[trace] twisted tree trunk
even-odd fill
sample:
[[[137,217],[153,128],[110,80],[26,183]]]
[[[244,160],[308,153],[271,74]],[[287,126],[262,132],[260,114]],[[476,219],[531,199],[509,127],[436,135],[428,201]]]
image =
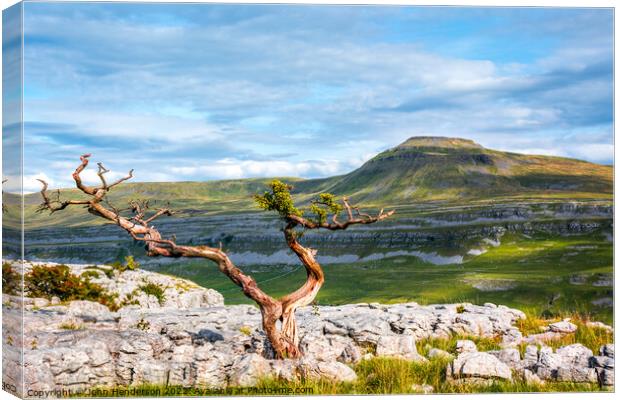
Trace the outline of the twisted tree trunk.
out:
[[[297,308],[311,304],[316,297],[324,282],[324,274],[320,265],[315,258],[316,251],[303,246],[297,241],[294,229],[296,224],[291,221],[285,229],[285,236],[288,246],[298,257],[306,269],[307,277],[305,283],[296,291],[285,296],[280,300],[282,305],[282,333],[285,338],[291,342],[293,347],[298,349],[299,345],[299,340],[295,316],[295,312]]]

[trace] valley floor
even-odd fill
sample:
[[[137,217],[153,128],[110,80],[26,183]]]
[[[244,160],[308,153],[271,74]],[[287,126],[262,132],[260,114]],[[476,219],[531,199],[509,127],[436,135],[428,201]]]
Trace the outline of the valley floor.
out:
[[[498,245],[488,245],[480,249],[483,254],[471,257],[461,264],[436,265],[411,256],[400,256],[364,262],[324,265],[326,281],[317,298],[319,305],[335,305],[359,302],[393,303],[415,301],[423,304],[455,302],[470,302],[479,304],[492,302],[522,309],[533,315],[552,317],[557,315],[579,313],[610,324],[613,319],[613,243],[600,232],[567,236],[538,234],[531,236],[520,234],[505,234]],[[201,261],[183,260],[177,263],[166,263],[157,267],[158,271],[190,279],[205,287],[213,288],[223,294],[227,304],[251,304],[250,300],[211,264]],[[301,266],[283,265],[253,265],[241,267],[256,279],[260,286],[273,295],[280,297],[305,281],[305,272]]]

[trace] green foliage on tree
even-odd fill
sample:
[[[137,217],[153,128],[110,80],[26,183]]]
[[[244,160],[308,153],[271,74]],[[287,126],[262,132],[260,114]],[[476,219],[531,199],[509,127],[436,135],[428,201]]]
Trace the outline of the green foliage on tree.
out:
[[[304,211],[296,207],[294,203],[290,192],[293,187],[278,180],[274,180],[269,184],[271,191],[266,191],[261,195],[255,195],[254,198],[259,208],[269,211],[277,211],[282,218],[286,218],[292,216],[298,216],[300,217],[304,215]],[[330,213],[336,215],[342,211],[343,206],[336,202],[336,198],[333,194],[327,193],[321,193],[316,198],[311,201],[309,211],[315,216],[309,219],[315,223],[320,224],[326,222],[327,218]]]
[[[311,202],[310,209],[316,216],[316,223],[322,223],[326,222],[328,214],[331,213],[335,215],[339,214],[343,209],[342,205],[336,203],[334,195],[329,193],[321,193],[316,199]]]
[[[272,191],[265,191],[263,195],[255,195],[254,198],[259,207],[260,208],[269,211],[277,211],[281,217],[285,218],[291,215],[302,216],[302,211],[296,208],[293,202],[290,191],[293,187],[278,180],[273,180],[269,185]]]

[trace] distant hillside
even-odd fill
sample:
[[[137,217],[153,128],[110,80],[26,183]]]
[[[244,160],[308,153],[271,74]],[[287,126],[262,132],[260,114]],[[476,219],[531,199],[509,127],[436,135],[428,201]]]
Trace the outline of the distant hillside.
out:
[[[522,201],[541,199],[613,199],[613,167],[578,160],[558,157],[526,155],[487,149],[470,140],[455,138],[433,137],[412,137],[403,143],[379,154],[349,174],[322,179],[279,178],[294,185],[294,193],[300,202],[307,201],[313,194],[324,191],[351,196],[354,201],[361,201],[372,206],[417,204],[432,202],[459,204],[472,201]],[[255,211],[252,195],[263,191],[271,178],[198,182],[126,183],[115,189],[110,197],[115,204],[122,205],[132,198],[146,198],[168,203],[185,216],[233,211]],[[34,225],[76,225],[93,223],[84,210],[77,213],[57,213],[52,216],[40,216],[33,213],[40,200],[39,194],[26,195],[26,218]],[[80,198],[82,193],[69,189],[60,191],[68,198]]]
[[[433,200],[456,201],[471,199],[488,199],[504,197],[523,197],[532,195],[545,197],[578,198],[588,197],[599,198],[611,197],[613,193],[613,167],[578,160],[558,157],[526,155],[486,149],[473,141],[459,138],[427,137],[413,137],[398,146],[381,153],[353,172],[342,176],[318,180],[308,180],[296,184],[300,194],[318,189],[348,195],[360,200],[365,200],[374,203],[402,203]]]

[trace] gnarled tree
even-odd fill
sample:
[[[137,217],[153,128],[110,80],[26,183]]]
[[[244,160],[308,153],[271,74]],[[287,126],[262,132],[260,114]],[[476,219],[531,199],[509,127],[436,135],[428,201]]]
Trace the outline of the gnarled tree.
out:
[[[97,174],[102,184],[96,186],[86,186],[79,175],[88,166],[90,153],[80,157],[81,162],[72,175],[77,188],[89,197],[79,200],[62,200],[58,190],[53,196],[48,193],[48,184],[41,179],[43,201],[38,210],[53,213],[77,205],[85,206],[89,213],[113,222],[126,231],[134,239],[145,243],[147,256],[206,258],[216,263],[220,271],[230,278],[232,282],[239,286],[245,295],[257,303],[261,311],[263,328],[278,358],[293,358],[301,356],[295,314],[297,308],[312,303],[324,282],[324,273],[316,258],[316,250],[304,246],[299,242],[302,231],[320,229],[333,230],[343,230],[355,224],[369,224],[380,221],[392,215],[394,211],[386,212],[382,210],[374,216],[361,212],[358,207],[351,206],[346,196],[339,203],[332,194],[323,193],[311,202],[309,209],[305,212],[294,205],[290,192],[291,187],[277,180],[270,183],[270,190],[254,198],[261,209],[276,211],[285,224],[284,235],[287,245],[297,256],[306,269],[307,278],[304,284],[293,292],[279,299],[274,298],[259,288],[255,280],[235,266],[222,248],[203,246],[189,246],[177,244],[175,238],[164,238],[152,223],[159,217],[173,214],[169,208],[150,209],[148,200],[133,200],[125,210],[114,207],[106,197],[110,189],[133,177],[133,170],[126,176],[111,183],[107,182],[105,174],[110,172],[99,162]]]

